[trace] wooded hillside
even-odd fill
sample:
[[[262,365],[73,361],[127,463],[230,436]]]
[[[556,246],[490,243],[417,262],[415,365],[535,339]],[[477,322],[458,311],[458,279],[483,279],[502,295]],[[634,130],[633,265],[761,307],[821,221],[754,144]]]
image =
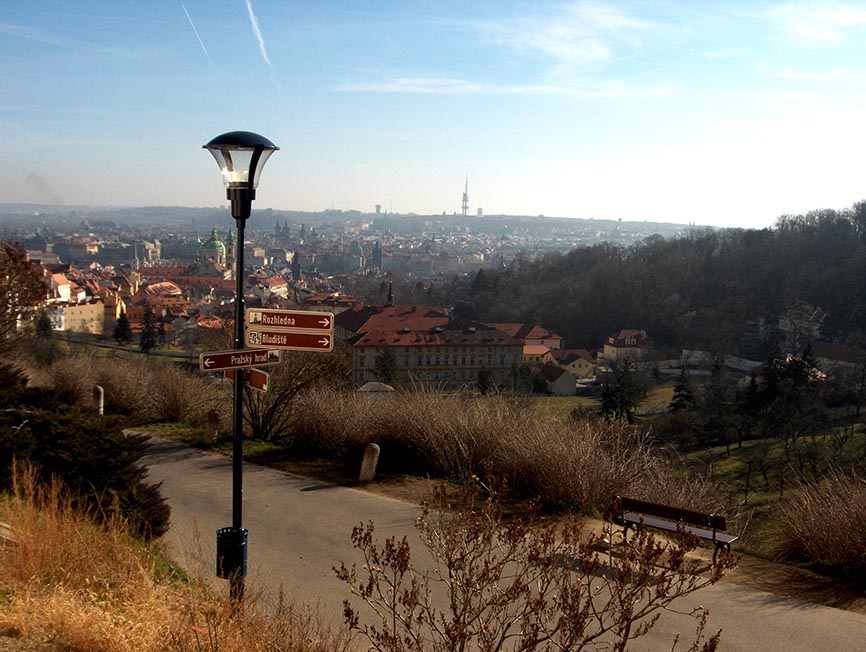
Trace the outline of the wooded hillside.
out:
[[[828,314],[822,325],[823,338],[854,344],[866,344],[866,200],[844,211],[824,210],[779,218],[774,228],[759,230],[695,230],[674,240],[655,236],[632,248],[603,244],[580,248],[566,254],[550,254],[535,261],[519,260],[502,270],[482,270],[467,279],[457,279],[443,289],[443,296],[460,316],[483,321],[536,321],[564,336],[569,347],[599,347],[607,336],[624,328],[644,328],[661,347],[698,347],[715,351],[765,353],[771,342],[744,343],[748,322],[762,319],[771,324],[797,306],[819,307]]]

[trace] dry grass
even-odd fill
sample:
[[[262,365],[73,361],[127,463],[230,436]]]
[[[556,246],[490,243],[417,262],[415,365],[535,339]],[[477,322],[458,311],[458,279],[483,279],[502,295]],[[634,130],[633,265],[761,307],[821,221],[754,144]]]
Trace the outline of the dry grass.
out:
[[[222,650],[226,652],[279,649],[294,652],[332,652],[345,649],[344,639],[322,626],[323,619],[303,607],[252,601],[239,611],[226,600],[219,600],[194,583],[182,582],[172,575],[153,550],[129,538],[120,522],[103,527],[74,512],[60,487],[36,487],[32,474],[19,474],[14,495],[0,500],[0,519],[13,526],[15,541],[0,548],[4,572],[0,584],[6,600],[0,609],[0,632],[7,637],[48,642],[67,652],[146,652],[170,649],[180,651]]]
[[[803,562],[835,572],[842,573],[855,581],[866,582],[866,478],[855,475],[834,474],[818,483],[802,486],[793,496],[785,501],[777,512],[775,540],[777,554],[783,559],[799,562]]]
[[[371,441],[381,446],[380,469],[384,472],[414,473],[463,479],[482,474],[489,463],[519,494],[541,497],[546,503],[573,506],[585,511],[608,508],[617,494],[655,499],[687,497],[678,489],[684,476],[671,470],[672,462],[658,458],[643,435],[630,428],[539,413],[524,402],[500,396],[486,397],[419,393],[399,395],[392,401],[368,401],[355,395],[336,392],[313,392],[303,397],[304,409],[296,411],[288,441],[296,447],[356,456]],[[688,487],[688,503],[673,502],[693,507],[710,496],[701,479],[693,479]]]

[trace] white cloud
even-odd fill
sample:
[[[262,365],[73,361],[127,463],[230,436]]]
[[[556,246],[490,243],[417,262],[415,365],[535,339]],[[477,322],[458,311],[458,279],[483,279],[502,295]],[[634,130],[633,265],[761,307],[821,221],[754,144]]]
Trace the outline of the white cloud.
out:
[[[440,77],[423,77],[403,76],[375,81],[351,81],[338,85],[334,90],[351,92],[390,93],[417,94],[454,94],[463,95],[488,93],[491,89],[485,85],[460,79]]]
[[[128,48],[106,46],[71,38],[63,35],[33,27],[0,22],[0,33],[52,46],[94,53],[101,55],[114,56],[129,59],[143,59],[149,55],[145,51]]]
[[[475,95],[514,95],[559,96],[589,99],[613,99],[630,98],[661,99],[669,97],[677,93],[679,89],[673,85],[662,85],[643,87],[632,87],[620,82],[594,82],[581,87],[552,84],[530,84],[518,85],[486,84],[458,78],[414,76],[397,76],[377,80],[357,81],[348,81],[335,86],[333,90],[340,92],[391,93],[398,94]]]
[[[562,74],[609,62],[615,58],[617,49],[625,45],[635,47],[639,45],[638,34],[649,29],[651,24],[616,7],[592,2],[581,2],[568,4],[553,14],[522,16],[506,20],[469,23],[471,27],[483,37],[518,52],[542,54],[552,59],[555,72]]]
[[[782,70],[772,75],[778,78],[799,81],[845,81],[853,79],[851,74],[845,71],[841,71],[837,70],[833,71],[816,72],[789,70]]]
[[[806,2],[781,5],[768,11],[767,15],[778,34],[786,39],[807,47],[818,47],[834,44],[850,36],[860,35],[866,28],[866,9],[851,4]]]

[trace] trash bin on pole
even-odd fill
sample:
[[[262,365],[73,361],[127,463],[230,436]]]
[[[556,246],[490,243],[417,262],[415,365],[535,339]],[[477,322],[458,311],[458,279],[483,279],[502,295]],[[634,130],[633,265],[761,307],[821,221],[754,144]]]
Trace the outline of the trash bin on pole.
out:
[[[245,577],[247,573],[247,552],[248,532],[246,528],[225,527],[217,529],[217,546],[216,573],[219,578],[229,579],[235,576]]]

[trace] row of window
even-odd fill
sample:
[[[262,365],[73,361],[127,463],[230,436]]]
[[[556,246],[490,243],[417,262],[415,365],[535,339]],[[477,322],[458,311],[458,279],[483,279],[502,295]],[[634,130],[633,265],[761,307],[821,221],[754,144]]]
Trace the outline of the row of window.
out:
[[[452,382],[476,382],[478,379],[478,372],[470,369],[453,369],[449,371],[422,373],[402,373],[401,382],[408,383],[413,381]],[[358,371],[356,376],[359,383],[379,380],[374,374],[364,371]]]
[[[501,353],[497,356],[493,355],[475,355],[471,354],[449,355],[442,356],[438,355],[404,355],[397,358],[403,368],[418,367],[444,366],[448,367],[457,366],[477,366],[481,365],[491,367],[495,365],[498,356],[498,366],[502,367],[521,362],[522,358],[513,355],[509,356]],[[369,356],[362,354],[358,357],[358,368],[371,368],[375,366],[375,356]]]

